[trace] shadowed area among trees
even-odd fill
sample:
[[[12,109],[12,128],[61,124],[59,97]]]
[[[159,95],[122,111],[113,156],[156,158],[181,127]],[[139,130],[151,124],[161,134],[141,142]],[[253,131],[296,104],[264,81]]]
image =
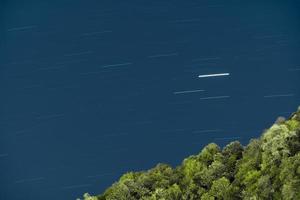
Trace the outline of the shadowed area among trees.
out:
[[[269,129],[265,130],[260,138],[251,140],[247,146],[243,146],[237,141],[232,142],[222,149],[218,145],[213,143],[209,144],[197,155],[193,155],[183,160],[182,164],[174,168],[166,164],[159,164],[155,167],[147,171],[137,172],[130,172],[125,174],[102,194],[97,196],[90,196],[87,192],[83,197],[84,200],[200,200],[225,200],[246,199],[250,200],[267,199],[280,199],[291,200],[300,199],[300,108],[287,119],[280,117]]]

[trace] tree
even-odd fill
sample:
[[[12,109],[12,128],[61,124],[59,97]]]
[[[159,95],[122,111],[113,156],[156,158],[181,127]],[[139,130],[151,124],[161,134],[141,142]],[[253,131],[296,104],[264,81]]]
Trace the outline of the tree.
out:
[[[209,192],[211,196],[215,197],[216,199],[233,200],[234,198],[234,192],[230,184],[230,182],[227,178],[223,177],[214,181],[213,182],[212,186]]]
[[[221,150],[219,146],[213,143],[206,145],[198,155],[191,156],[185,159],[182,164],[174,169],[170,166],[165,164],[159,164],[147,171],[139,172],[130,172],[123,175],[120,180],[107,189],[102,195],[96,196],[84,195],[84,200],[200,200],[257,200],[280,199],[289,200],[300,199],[300,109],[286,120],[280,120],[264,132],[260,138],[251,140],[245,148],[237,141],[232,142],[226,146]]]

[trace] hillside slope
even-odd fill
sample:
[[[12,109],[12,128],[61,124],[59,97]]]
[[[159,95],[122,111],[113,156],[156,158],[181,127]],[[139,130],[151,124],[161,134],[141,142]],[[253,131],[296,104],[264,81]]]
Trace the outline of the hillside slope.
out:
[[[230,200],[241,199],[252,200],[275,199],[293,200],[300,199],[300,108],[288,119],[278,118],[274,125],[265,131],[260,138],[251,140],[248,145],[244,147],[237,141],[232,142],[222,149],[217,145],[213,143],[209,144],[197,155],[191,156],[183,160],[182,164],[174,169],[168,165],[164,164],[159,164],[155,167],[147,171],[141,172],[130,172],[125,174],[102,194],[97,196],[84,195],[84,200],[213,200],[218,199]]]

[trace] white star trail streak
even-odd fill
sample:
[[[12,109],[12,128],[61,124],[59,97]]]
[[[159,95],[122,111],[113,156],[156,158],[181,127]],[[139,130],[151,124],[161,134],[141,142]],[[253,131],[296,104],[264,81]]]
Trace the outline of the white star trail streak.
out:
[[[81,185],[75,185],[65,186],[61,188],[63,189],[73,189],[87,187],[93,186],[90,184],[83,184]]]
[[[117,64],[105,65],[100,68],[108,68],[112,67],[125,66],[131,65],[134,63],[129,62],[127,63],[121,63]]]
[[[21,183],[30,182],[41,181],[45,179],[44,177],[36,177],[38,178],[24,179],[23,179],[15,181],[15,183]]]
[[[148,56],[148,58],[153,58],[166,57],[176,56],[179,54],[177,53],[171,53],[169,54],[160,54]]]
[[[290,71],[300,71],[300,68],[292,68],[290,69],[288,70]]]
[[[7,157],[9,155],[7,154],[0,154],[0,158],[3,157]]]
[[[211,61],[218,60],[221,58],[219,57],[208,57],[206,58],[197,58],[192,60],[192,62],[201,61]]]
[[[293,94],[276,94],[272,95],[265,95],[264,98],[270,98],[283,97],[291,97],[295,95]]]
[[[209,129],[205,130],[196,130],[191,133],[208,133],[219,132],[223,131],[220,129]]]
[[[202,100],[217,99],[221,99],[230,98],[230,96],[210,96],[212,97],[207,97],[199,98]]]
[[[187,90],[183,91],[177,91],[172,93],[176,95],[177,94],[181,94],[192,93],[203,92],[206,90]]]
[[[83,33],[82,36],[90,36],[99,35],[105,33],[110,33],[113,31],[109,30],[107,30],[105,31],[91,32],[87,33]]]
[[[25,30],[32,29],[36,27],[35,25],[33,25],[29,26],[18,27],[12,28],[6,30],[10,32],[13,31],[20,31]]]
[[[202,19],[196,18],[192,19],[184,19],[174,20],[170,22],[177,23],[182,23],[197,22],[202,21]]]
[[[213,74],[199,75],[198,78],[202,78],[213,77],[225,76],[229,76],[231,74],[229,73],[216,73],[218,74]]]
[[[218,138],[215,138],[215,140],[234,140],[241,139],[241,137],[222,137]]]
[[[74,53],[66,54],[63,56],[75,56],[86,55],[91,54],[94,52],[92,51],[85,51],[83,52]]]

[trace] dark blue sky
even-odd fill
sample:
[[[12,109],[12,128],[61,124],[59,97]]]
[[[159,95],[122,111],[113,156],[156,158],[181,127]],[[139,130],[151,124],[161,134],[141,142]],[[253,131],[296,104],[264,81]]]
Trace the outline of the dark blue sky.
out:
[[[126,171],[147,169],[160,162],[178,165],[184,157],[199,152],[208,142],[215,142],[222,146],[232,140],[237,139],[246,144],[250,138],[258,137],[262,131],[273,123],[277,116],[288,116],[300,103],[300,9],[296,1],[236,1],[139,1],[99,1],[93,0],[25,1],[1,0],[0,37],[0,200],[63,199],[75,199],[85,192],[100,193]],[[231,73],[229,76],[198,78],[199,74]]]

